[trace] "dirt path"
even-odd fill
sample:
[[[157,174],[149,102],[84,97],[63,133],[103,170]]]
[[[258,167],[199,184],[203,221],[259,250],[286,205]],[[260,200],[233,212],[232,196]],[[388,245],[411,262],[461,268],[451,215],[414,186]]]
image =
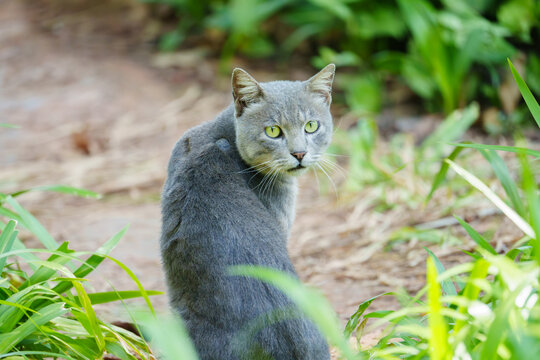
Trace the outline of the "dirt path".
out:
[[[19,129],[0,129],[0,187],[6,191],[41,185],[61,183],[91,189],[104,195],[99,201],[40,193],[27,194],[21,200],[59,241],[70,241],[72,249],[95,250],[108,238],[130,223],[129,231],[112,255],[130,267],[140,279],[146,289],[165,290],[158,251],[160,225],[159,196],[170,151],[177,138],[187,129],[201,122],[211,119],[230,102],[228,80],[215,75],[216,66],[192,53],[180,56],[182,67],[158,69],[154,58],[146,50],[134,51],[129,42],[116,34],[102,33],[94,28],[84,30],[85,21],[93,23],[83,12],[68,16],[40,12],[19,0],[0,0],[0,121],[20,125]],[[385,252],[383,240],[396,228],[404,225],[402,218],[393,220],[388,214],[373,212],[368,191],[362,196],[338,206],[333,196],[320,195],[315,178],[308,175],[302,182],[297,215],[290,242],[290,254],[302,279],[320,288],[332,303],[342,320],[348,319],[359,303],[375,295],[402,287],[414,292],[423,285],[425,253],[419,243],[406,244]],[[115,265],[107,262],[92,277],[91,286],[98,290],[107,289],[111,282],[118,289],[133,289],[136,285]],[[458,249],[443,248],[438,251],[448,265],[461,260]],[[120,6],[116,11],[142,18],[141,10],[131,2],[119,1],[128,4],[127,10]],[[430,220],[429,208],[410,214],[410,223]],[[119,305],[103,307],[102,312],[119,318]],[[396,303],[388,297],[375,304],[375,308],[395,307]],[[154,298],[155,306],[166,310],[166,297]],[[133,30],[127,25],[118,25],[121,33]],[[22,238],[32,245],[32,238],[23,233]],[[262,73],[262,77],[271,78],[272,74]],[[172,59],[160,58],[161,64]],[[298,78],[308,76],[299,72]]]

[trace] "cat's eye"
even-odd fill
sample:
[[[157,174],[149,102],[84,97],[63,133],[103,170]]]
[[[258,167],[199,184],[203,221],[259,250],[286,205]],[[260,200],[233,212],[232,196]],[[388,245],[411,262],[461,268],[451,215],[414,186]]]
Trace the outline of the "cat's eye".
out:
[[[265,127],[265,134],[271,138],[278,138],[282,133],[282,131],[280,127],[275,125],[276,126],[271,126]]]
[[[314,133],[319,127],[319,122],[317,121],[310,121],[306,123],[305,127],[305,131],[308,133]]]

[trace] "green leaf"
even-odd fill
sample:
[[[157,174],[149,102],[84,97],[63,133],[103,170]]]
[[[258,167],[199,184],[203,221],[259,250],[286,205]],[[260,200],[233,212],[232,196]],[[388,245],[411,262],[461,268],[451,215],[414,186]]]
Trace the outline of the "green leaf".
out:
[[[42,309],[37,313],[31,316],[28,320],[12,331],[8,333],[0,335],[0,353],[5,353],[9,351],[33,332],[43,325],[55,318],[66,314],[69,310],[64,308],[64,303],[54,303]]]
[[[523,217],[526,215],[525,207],[520,197],[517,186],[511,177],[507,167],[504,162],[498,154],[493,150],[486,151],[484,150],[480,150],[482,154],[489,162],[492,168],[503,187],[514,208],[519,215]]]
[[[17,236],[18,232],[15,228],[17,222],[14,220],[10,220],[7,224],[2,230],[2,232],[0,235],[0,255],[10,251]],[[8,258],[4,257],[0,257],[0,274],[1,274]]]
[[[443,280],[441,285],[445,294],[448,295],[457,295],[457,292],[455,287],[453,283],[450,279]],[[443,265],[440,261],[432,251],[425,247],[424,248],[432,259],[436,267],[437,272],[439,275],[445,272],[445,269]]]
[[[394,294],[388,291],[388,293],[380,294],[369,299],[361,303],[356,311],[350,318],[347,323],[345,328],[344,333],[345,338],[349,338],[354,330],[355,330],[359,322],[361,317],[365,311],[370,306],[373,301],[379,297]]]
[[[539,191],[535,176],[526,157],[522,153],[519,156],[522,170],[523,188],[525,192],[529,210],[529,220],[534,232],[535,236],[531,236],[531,244],[533,247],[533,253],[539,265],[540,263],[540,199],[537,192]]]
[[[433,257],[428,257],[427,262],[427,282],[428,288],[427,299],[429,310],[428,317],[429,329],[430,333],[429,340],[429,349],[430,359],[437,360],[447,360],[451,359],[451,352],[448,341],[448,327],[441,312],[442,308],[440,300],[441,296],[441,291],[437,277],[437,270]]]
[[[61,193],[73,195],[81,197],[90,198],[101,198],[101,195],[92,191],[69,186],[59,185],[50,185],[48,186],[41,186],[23,190],[12,193],[10,196],[15,197],[33,191],[48,191]]]
[[[37,260],[32,262],[33,264],[41,266],[30,276],[30,278],[19,287],[19,291],[33,284],[41,283],[50,279],[59,271],[69,276],[74,277],[69,270],[64,265],[71,261],[71,257],[65,257],[61,255],[62,253],[69,254],[74,252],[68,249],[68,243],[64,242],[46,261]]]
[[[296,279],[287,274],[274,269],[247,265],[241,265],[228,268],[231,275],[246,276],[261,280],[274,286],[286,294],[316,325],[319,329],[327,338],[331,344],[339,348],[341,354],[347,359],[356,359],[355,355],[343,337],[342,333],[339,329],[337,316],[328,302],[322,295],[315,291],[306,287]]]
[[[488,269],[490,264],[485,259],[479,258],[475,263],[463,292],[462,296],[470,301],[477,300],[480,294],[481,289],[476,285],[476,280],[486,278]],[[463,327],[466,323],[466,321],[462,319],[458,319],[452,331],[457,334]],[[465,315],[467,312],[468,306],[465,304],[461,304],[458,309],[458,312]]]
[[[540,151],[537,151],[526,148],[509,146],[492,145],[480,144],[458,143],[448,143],[450,145],[467,148],[483,149],[492,150],[497,150],[518,153],[522,153],[536,157],[540,157]]]
[[[132,291],[115,291],[105,292],[89,293],[88,297],[93,305],[101,304],[121,300],[143,297],[142,292],[134,290]],[[165,293],[160,291],[146,290],[146,294],[149,296],[162,295]],[[78,297],[75,298],[79,301]]]
[[[527,85],[521,77],[515,68],[510,60],[508,58],[508,63],[510,67],[512,73],[518,87],[526,103],[538,126],[540,127],[540,106],[529,89]]]
[[[140,292],[152,314],[155,316],[155,311],[153,307],[149,298],[148,293],[144,288],[140,282],[137,277],[128,267],[118,260],[110,256],[106,255],[105,256],[105,257],[111,260],[121,267],[136,284],[139,289]]]
[[[84,278],[94,270],[105,259],[105,255],[109,254],[116,246],[128,230],[129,226],[128,224],[119,232],[112,237],[96,251],[96,253],[90,256],[79,268],[74,271],[74,276],[80,278]],[[63,293],[68,290],[72,288],[73,285],[69,282],[59,284],[52,289],[58,293]]]
[[[198,360],[197,353],[189,337],[188,333],[180,319],[175,317],[171,317],[167,318],[152,318],[145,321],[145,327],[150,332],[152,340],[161,354],[163,354],[164,359],[171,360],[181,359],[184,360]]]
[[[490,253],[494,255],[497,255],[497,253],[489,243],[489,242],[482,237],[479,233],[466,222],[458,216],[454,215],[456,219],[462,226],[467,232],[471,238],[475,241],[476,244]]]
[[[0,123],[0,127],[9,128],[14,128],[16,129],[20,127],[17,125],[5,123]]]
[[[427,203],[432,197],[434,193],[443,182],[449,169],[449,165],[446,161],[442,161],[440,168],[434,179],[431,189],[424,203]],[[447,158],[453,161],[459,154],[463,149],[462,147],[456,147]]]
[[[452,161],[447,159],[446,160],[453,169],[455,171],[473,186],[480,191],[498,208],[520,229],[527,235],[534,238],[534,232],[530,225],[518,214],[496,195],[491,189],[475,176],[463,168]]]
[[[79,281],[72,281],[73,285],[76,290],[78,295],[78,299],[81,303],[82,307],[87,318],[87,322],[83,322],[83,326],[85,323],[89,325],[86,329],[94,338],[97,344],[99,349],[102,350],[105,348],[105,340],[95,313],[90,299],[88,295]]]
[[[22,221],[21,224],[34,234],[42,243],[46,248],[51,250],[55,249],[60,246],[39,222],[38,220],[27,211],[12,197],[6,197],[6,201],[14,210],[20,217]]]

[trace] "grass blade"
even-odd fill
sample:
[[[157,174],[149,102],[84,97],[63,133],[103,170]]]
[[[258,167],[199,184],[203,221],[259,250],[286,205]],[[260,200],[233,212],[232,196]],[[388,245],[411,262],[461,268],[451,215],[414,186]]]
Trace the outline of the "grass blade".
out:
[[[446,360],[451,358],[451,352],[448,343],[448,330],[447,325],[441,312],[442,308],[440,300],[441,296],[441,291],[437,277],[437,271],[434,259],[432,257],[428,257],[427,262],[427,282],[428,288],[427,299],[429,311],[428,317],[429,329],[430,333],[429,340],[429,349],[430,359],[435,360]]]
[[[514,78],[523,98],[526,103],[538,126],[540,127],[540,106],[529,89],[527,85],[515,68],[510,60],[508,58],[508,63]]]
[[[471,238],[475,241],[476,244],[490,253],[494,255],[497,255],[497,253],[488,241],[483,238],[479,233],[466,222],[458,216],[454,215],[456,219],[462,226],[467,232]]]
[[[15,228],[17,222],[14,220],[10,220],[7,224],[3,229],[0,235],[0,255],[10,251],[17,236],[18,232]],[[8,258],[4,257],[0,257],[0,274],[1,274]]]
[[[161,319],[152,318],[144,322],[147,328],[152,335],[152,340],[156,345],[160,352],[164,357],[164,359],[171,360],[181,359],[184,360],[198,360],[198,356],[196,351],[183,324],[179,319],[170,317],[168,318],[159,318]]]
[[[355,313],[349,319],[344,330],[344,334],[345,338],[349,338],[352,334],[352,333],[356,328],[358,324],[361,317],[365,311],[370,306],[373,301],[379,297],[394,294],[389,292],[387,293],[381,294],[373,297],[361,303]]]
[[[533,253],[538,263],[540,264],[540,199],[538,195],[538,186],[534,175],[531,170],[530,165],[526,158],[523,154],[519,154],[522,170],[523,187],[525,192],[529,210],[529,220],[534,230],[535,235],[532,239],[531,244],[533,247]]]
[[[6,201],[15,211],[20,217],[22,221],[22,224],[38,238],[46,248],[52,250],[56,249],[60,246],[46,230],[37,219],[26,210],[12,197],[6,197]]]
[[[506,165],[499,155],[493,150],[480,150],[481,154],[487,159],[496,175],[503,187],[514,208],[519,215],[524,217],[526,213],[525,207],[519,194],[518,189],[516,184],[511,177],[508,169]]]
[[[463,296],[470,301],[478,299],[481,289],[476,285],[475,281],[479,279],[485,279],[487,275],[488,270],[490,263],[483,259],[479,259],[475,264],[463,292]],[[453,329],[454,334],[457,334],[465,324],[466,320],[458,319]],[[468,307],[464,305],[460,305],[458,309],[458,313],[465,315]]]
[[[142,291],[133,290],[131,291],[120,291],[100,292],[87,294],[92,304],[94,305],[112,302],[116,301],[129,299],[143,297]],[[146,293],[148,296],[163,295],[164,293],[160,291],[146,290]],[[75,300],[80,301],[77,296]]]
[[[342,355],[347,359],[357,359],[350,347],[343,337],[338,325],[338,319],[328,301],[319,293],[307,287],[291,276],[274,269],[255,266],[241,265],[231,267],[229,273],[233,275],[246,276],[261,280],[274,286],[286,294],[317,326],[323,335],[324,334],[332,345],[338,347]]]
[[[148,293],[142,285],[136,276],[128,267],[118,260],[114,258],[107,255],[104,256],[106,257],[114,262],[123,269],[126,273],[136,284],[140,292],[152,314],[155,316],[155,311],[153,307],[149,298]]]
[[[54,303],[42,309],[37,313],[33,315],[25,322],[9,333],[0,335],[0,353],[5,353],[9,351],[21,341],[26,338],[39,327],[45,324],[55,318],[66,314],[69,310],[64,308],[64,303]]]
[[[446,161],[442,161],[440,169],[436,175],[429,193],[424,202],[424,203],[428,203],[432,197],[434,193],[443,182],[449,169],[449,165]],[[465,148],[461,147],[456,147],[447,158],[453,161],[459,154]]]
[[[455,287],[453,283],[450,279],[445,279],[447,280],[443,280],[441,285],[446,296],[447,295],[457,295],[457,292]],[[432,259],[435,265],[437,272],[439,275],[445,272],[445,269],[443,265],[440,261],[432,251],[425,247],[424,248]]]
[[[61,193],[73,195],[81,197],[90,198],[101,198],[101,195],[92,191],[69,186],[59,185],[50,185],[46,186],[41,186],[23,190],[18,191],[11,194],[9,196],[16,197],[26,193],[33,191],[48,191]]]
[[[87,321],[80,323],[89,325],[87,330],[94,338],[98,346],[99,350],[103,350],[105,347],[105,340],[95,313],[90,299],[87,294],[82,285],[79,281],[72,281],[73,285],[76,290],[78,295],[78,299],[81,303],[82,308],[84,312]]]
[[[518,153],[523,153],[532,156],[536,157],[540,157],[540,151],[536,151],[531,149],[519,147],[510,146],[494,145],[481,144],[461,143],[448,143],[451,145],[459,147],[469,148],[504,151]]]
[[[481,192],[515,224],[520,229],[527,235],[534,239],[535,236],[534,232],[530,225],[518,214],[496,195],[491,189],[475,176],[452,161],[450,160],[446,160],[453,170],[461,176],[473,186]]]
[[[109,254],[116,246],[123,237],[127,231],[130,225],[127,225],[119,232],[112,237],[96,251],[96,253],[92,255],[78,268],[74,272],[75,277],[82,278],[86,277],[89,274],[105,259],[105,255]],[[64,282],[66,283],[61,283],[54,287],[53,290],[58,293],[62,293],[72,288],[72,282]]]

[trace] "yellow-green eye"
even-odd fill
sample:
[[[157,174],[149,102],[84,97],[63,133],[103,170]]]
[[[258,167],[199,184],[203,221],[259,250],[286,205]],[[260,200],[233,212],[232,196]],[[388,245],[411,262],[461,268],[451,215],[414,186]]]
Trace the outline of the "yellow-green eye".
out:
[[[268,136],[272,138],[276,138],[280,136],[282,132],[281,128],[278,126],[267,126],[269,127],[265,127],[265,132]]]
[[[308,133],[313,133],[317,130],[319,126],[319,122],[317,121],[310,121],[306,123],[305,127],[305,131]]]

